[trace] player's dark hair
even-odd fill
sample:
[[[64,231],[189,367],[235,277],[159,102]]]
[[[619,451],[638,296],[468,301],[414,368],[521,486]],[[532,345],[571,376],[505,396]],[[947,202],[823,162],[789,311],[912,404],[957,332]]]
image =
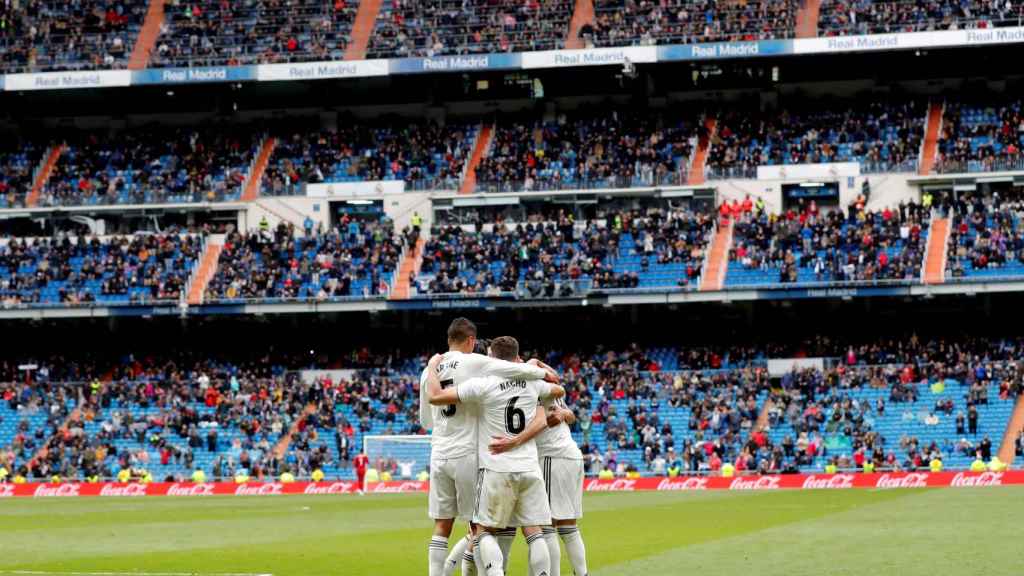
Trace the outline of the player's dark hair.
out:
[[[514,337],[508,336],[501,336],[490,341],[490,352],[492,357],[508,361],[515,361],[519,355],[519,343]]]
[[[452,321],[448,328],[447,335],[449,344],[463,344],[468,338],[477,336],[477,329],[475,324],[467,318],[459,317]]]

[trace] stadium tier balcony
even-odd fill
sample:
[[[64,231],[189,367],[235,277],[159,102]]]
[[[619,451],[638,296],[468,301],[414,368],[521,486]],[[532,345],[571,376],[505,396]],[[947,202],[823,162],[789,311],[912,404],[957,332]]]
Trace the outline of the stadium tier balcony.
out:
[[[754,178],[757,166],[841,162],[860,162],[863,172],[915,172],[924,131],[927,109],[922,103],[908,102],[896,104],[875,103],[852,108],[839,106],[825,107],[819,104],[803,105],[798,109],[759,113],[727,113],[719,119],[717,132],[711,143],[707,159],[708,175],[713,178]]]
[[[848,211],[819,211],[813,201],[801,210],[791,209],[781,215],[747,212],[740,214],[734,226],[734,239],[725,283],[727,287],[744,286],[766,286],[782,284],[809,286],[843,283],[903,283],[919,281],[930,215],[917,204],[904,204],[896,209],[873,212],[852,206]]]
[[[0,208],[15,208],[24,207],[26,199],[33,186],[35,169],[39,166],[44,150],[41,146],[31,142],[20,142],[13,138],[9,140],[4,139],[4,143],[0,145]]]
[[[947,102],[944,112],[941,136],[939,142],[939,157],[936,167],[939,172],[948,173],[1024,170],[1024,157],[1021,153],[1021,148],[1024,143],[1024,118],[1021,100],[1017,100],[997,105],[984,105]]]
[[[596,109],[562,114],[551,120],[520,119],[499,122],[489,152],[476,169],[477,190],[487,192],[635,187],[685,184],[690,159],[697,142],[697,116],[687,119],[657,112],[638,113],[622,110]]]
[[[137,235],[130,237],[31,239],[11,239],[0,245],[0,293],[5,307],[29,305],[37,306],[110,305],[158,302],[177,303],[190,275],[192,266],[202,249],[201,241],[198,237],[173,234]]]
[[[990,28],[1020,25],[1024,14],[1019,3],[996,0],[943,0],[924,2],[913,0],[884,1],[880,0],[824,0],[821,5],[818,26],[820,36],[836,36]]]
[[[447,55],[463,55],[562,49],[575,4],[572,0],[530,0],[526,1],[496,0],[384,0],[377,18],[376,26],[368,48],[367,58],[428,57]]]
[[[71,2],[64,0],[35,0],[18,2],[3,2],[0,6],[0,73],[29,73],[49,71],[68,71],[125,68],[147,11],[148,0],[87,0]]]
[[[1019,279],[1024,277],[1024,227],[1021,219],[1024,214],[1024,206],[1018,197],[1003,197],[999,195],[963,194],[950,205],[952,219],[947,254],[947,279],[970,281],[974,280]]]
[[[216,273],[207,287],[206,301],[233,302],[256,300],[263,302],[298,300],[331,300],[385,296],[389,292],[403,249],[403,240],[384,223],[364,223],[347,220],[334,229],[314,232],[305,236],[296,236],[293,230],[282,225],[272,232],[235,233],[229,234],[220,255]]]
[[[277,196],[303,193],[303,185],[307,183],[342,183],[387,180],[404,180],[408,189],[457,190],[477,136],[477,126],[398,122],[385,126],[360,125],[353,122],[336,131],[313,130],[294,134],[279,139],[264,177],[264,194]]]
[[[244,181],[259,144],[258,139],[254,134],[238,129],[223,128],[198,130],[150,129],[132,130],[113,135],[90,134],[70,140],[55,166],[39,200],[41,206],[106,205],[121,204],[207,202],[239,199]]]
[[[203,0],[177,3],[167,6],[164,25],[152,55],[151,67],[185,67],[341,60],[347,47],[359,0],[297,0],[286,2],[230,2],[222,0]]]
[[[681,209],[612,212],[602,219],[579,224],[562,214],[557,221],[532,221],[517,224],[500,222],[448,226],[435,230],[425,247],[422,267],[416,281],[420,294],[500,294],[517,293],[529,297],[564,297],[592,290],[638,290],[654,288],[689,288],[699,278],[713,219],[710,215]]]
[[[582,28],[580,34],[587,43],[598,47],[745,41],[793,38],[796,16],[800,3],[796,0],[756,0],[717,2],[706,0],[668,0],[660,2],[639,2],[632,0],[594,0],[595,22]]]

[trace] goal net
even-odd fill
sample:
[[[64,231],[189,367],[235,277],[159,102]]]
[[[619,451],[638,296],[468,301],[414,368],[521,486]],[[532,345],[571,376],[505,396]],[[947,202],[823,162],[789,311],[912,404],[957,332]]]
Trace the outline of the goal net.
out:
[[[429,468],[431,451],[430,442],[430,436],[422,435],[390,435],[386,436],[370,435],[364,437],[364,453],[368,456],[370,466],[375,468],[380,472],[388,471],[395,480],[406,479],[415,479],[419,473]]]

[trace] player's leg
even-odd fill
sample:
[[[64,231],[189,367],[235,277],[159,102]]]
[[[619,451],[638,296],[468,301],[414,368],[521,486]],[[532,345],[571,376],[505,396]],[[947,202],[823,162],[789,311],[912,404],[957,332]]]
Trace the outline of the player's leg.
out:
[[[465,556],[471,550],[469,545],[472,541],[472,531],[453,545],[447,557],[444,562],[444,567],[443,576],[453,576],[456,570],[463,561]],[[465,569],[462,573],[465,574]]]
[[[556,520],[555,525],[559,535],[566,548],[566,552],[569,558],[576,576],[588,576],[585,545],[575,519],[568,520]]]
[[[551,570],[551,559],[548,551],[548,547],[541,529],[539,526],[523,527],[523,532],[527,542],[528,550],[529,572],[531,576],[550,576]]]
[[[552,462],[551,487],[552,496],[551,505],[555,528],[563,543],[576,576],[587,576],[586,550],[582,536],[576,523],[583,513],[582,498],[584,473],[582,461],[578,460],[555,458]]]
[[[365,470],[362,471],[357,471],[357,492],[360,496],[365,494]]]
[[[477,493],[473,520],[478,526],[476,539],[474,545],[474,552],[480,574],[487,576],[501,576],[504,572],[504,558],[497,540],[497,531],[510,525],[510,518],[515,507],[516,499],[512,474],[496,472],[482,469],[478,472]]]
[[[475,532],[475,528],[471,522],[475,508],[477,487],[478,480],[480,473],[477,463],[477,456],[475,452],[453,460],[454,468],[458,518],[469,522],[469,531],[467,537],[468,546],[461,546],[462,542],[454,546],[445,563],[446,570],[455,564],[462,563],[462,576],[474,576],[477,572],[477,566],[473,544],[473,536]]]
[[[515,538],[516,532],[516,527],[510,527],[498,531],[497,536],[498,542],[502,552],[504,560],[503,567],[504,572],[508,573],[508,567],[511,548]]]
[[[542,531],[544,540],[547,547],[550,560],[550,576],[560,576],[561,560],[561,550],[556,529],[552,526],[543,526]]]
[[[541,526],[551,525],[551,513],[543,478],[539,468],[534,471],[516,474],[518,493],[518,499],[511,523],[523,526],[523,533],[526,538],[529,552],[529,563],[531,576],[550,576],[551,570],[550,564],[551,560]]]
[[[446,560],[448,553],[448,542],[458,511],[455,482],[452,476],[449,462],[445,460],[438,460],[431,463],[431,480],[429,485],[428,504],[429,516],[435,520],[434,532],[428,547],[428,576],[442,576],[445,570]]]

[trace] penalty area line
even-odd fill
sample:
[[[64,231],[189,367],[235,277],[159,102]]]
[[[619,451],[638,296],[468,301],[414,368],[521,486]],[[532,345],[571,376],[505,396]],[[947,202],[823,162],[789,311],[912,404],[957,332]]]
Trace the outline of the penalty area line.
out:
[[[49,571],[27,570],[0,570],[0,574],[4,574],[26,576],[274,576],[270,573],[217,573],[195,572],[144,572],[140,571],[134,572],[123,571],[119,572],[115,571]]]

